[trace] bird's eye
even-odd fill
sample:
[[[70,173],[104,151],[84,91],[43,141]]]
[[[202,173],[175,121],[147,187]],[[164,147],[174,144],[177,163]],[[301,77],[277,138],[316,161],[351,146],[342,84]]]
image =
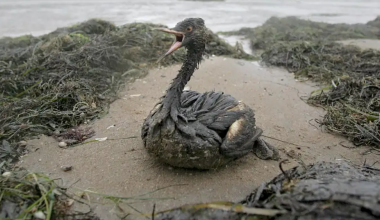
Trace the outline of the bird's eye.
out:
[[[192,31],[192,27],[188,27],[186,30],[187,32],[191,32]]]

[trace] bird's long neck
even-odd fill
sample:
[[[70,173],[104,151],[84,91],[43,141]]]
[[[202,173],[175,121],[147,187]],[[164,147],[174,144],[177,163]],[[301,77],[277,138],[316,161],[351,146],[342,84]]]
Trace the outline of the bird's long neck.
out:
[[[169,111],[173,108],[180,108],[180,100],[182,92],[188,81],[189,81],[195,70],[198,66],[202,58],[204,50],[203,46],[202,48],[192,49],[188,49],[186,58],[176,78],[174,78],[172,83],[166,93],[162,101],[163,107]]]

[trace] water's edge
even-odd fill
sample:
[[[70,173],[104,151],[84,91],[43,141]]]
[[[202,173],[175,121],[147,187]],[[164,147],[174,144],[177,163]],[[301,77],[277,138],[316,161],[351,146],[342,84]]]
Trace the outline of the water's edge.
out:
[[[119,25],[135,22],[147,22],[158,23],[173,26],[179,21],[187,17],[201,17],[205,20],[208,27],[215,32],[237,30],[243,27],[252,27],[259,26],[272,16],[296,16],[300,18],[333,23],[364,23],[375,18],[380,10],[380,0],[368,0],[364,1],[356,0],[321,0],[317,2],[313,0],[229,0],[222,2],[201,2],[170,0],[131,0],[127,1],[121,0],[48,0],[1,0],[0,5],[0,37],[7,36],[17,36],[26,34],[39,35],[48,33],[59,27],[67,26],[93,18],[105,19]]]

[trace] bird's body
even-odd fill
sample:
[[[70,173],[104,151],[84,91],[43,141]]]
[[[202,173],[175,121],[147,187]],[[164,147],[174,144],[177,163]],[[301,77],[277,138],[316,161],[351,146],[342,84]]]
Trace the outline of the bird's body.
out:
[[[278,157],[277,150],[260,138],[262,130],[256,127],[254,113],[248,106],[229,95],[219,92],[213,92],[199,93],[195,91],[182,91],[201,61],[205,45],[203,20],[198,18],[191,18],[179,23],[173,30],[167,29],[163,31],[176,34],[176,41],[167,54],[172,52],[182,45],[186,47],[188,51],[187,56],[178,74],[165,94],[160,101],[145,120],[142,129],[142,138],[145,146],[149,152],[163,162],[178,167],[205,169],[216,168],[253,151],[262,159],[266,159]]]

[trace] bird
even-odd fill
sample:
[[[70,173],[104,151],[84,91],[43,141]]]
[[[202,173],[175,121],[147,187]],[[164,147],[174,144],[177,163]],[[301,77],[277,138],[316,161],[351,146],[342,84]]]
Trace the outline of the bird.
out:
[[[257,126],[254,112],[249,106],[228,94],[221,92],[210,91],[203,93],[184,89],[203,59],[208,38],[208,30],[202,18],[186,18],[176,24],[174,28],[157,28],[156,30],[168,33],[175,36],[174,42],[168,50],[157,62],[163,59],[182,47],[186,48],[186,55],[177,75],[172,81],[169,87],[145,119],[141,129],[141,137],[148,154],[154,156],[159,161],[174,167],[199,169],[204,170],[214,169],[223,166],[252,152],[259,158],[265,160],[279,160],[279,154],[276,148],[262,139],[263,130]]]

